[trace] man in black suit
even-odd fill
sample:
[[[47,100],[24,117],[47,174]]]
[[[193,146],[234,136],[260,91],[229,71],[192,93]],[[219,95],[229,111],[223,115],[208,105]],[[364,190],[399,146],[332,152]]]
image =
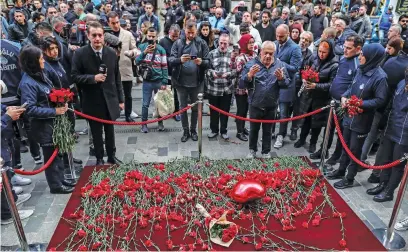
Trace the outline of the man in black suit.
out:
[[[90,44],[79,49],[74,53],[72,65],[72,80],[81,87],[83,101],[82,105],[84,113],[98,118],[115,121],[120,115],[120,109],[124,110],[124,104],[123,91],[116,52],[112,49],[104,46],[104,33],[103,26],[98,22],[91,22],[87,24],[87,34]],[[89,120],[95,148],[95,155],[97,159],[96,165],[104,165],[103,155],[104,151],[103,146],[102,128],[104,128],[105,134],[105,142],[107,155],[108,157],[107,162],[113,164],[119,164],[122,162],[115,157],[115,142],[114,129],[113,125],[105,124]],[[105,74],[100,73],[100,68],[106,68]]]

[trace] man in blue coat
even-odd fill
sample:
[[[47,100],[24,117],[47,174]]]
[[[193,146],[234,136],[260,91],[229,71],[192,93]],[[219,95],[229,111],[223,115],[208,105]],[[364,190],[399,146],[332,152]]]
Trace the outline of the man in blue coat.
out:
[[[295,75],[299,68],[301,64],[302,58],[302,54],[301,49],[289,36],[289,28],[286,24],[282,24],[277,27],[276,32],[276,41],[274,42],[276,46],[276,58],[280,59],[283,63],[288,72],[290,80],[289,85],[287,89],[281,89],[279,92],[279,101],[280,117],[281,119],[289,117],[289,109],[293,100],[295,96]],[[279,131],[277,137],[274,147],[280,149],[283,145],[283,140],[287,133],[287,127],[288,123],[286,122],[284,123],[280,123]]]
[[[282,88],[287,88],[291,81],[288,74],[286,64],[274,56],[276,50],[276,46],[272,41],[267,41],[263,43],[260,57],[253,59],[246,64],[241,76],[239,88],[248,89],[249,116],[251,119],[274,120],[276,113],[276,108],[280,90]],[[270,158],[271,142],[271,129],[272,125],[267,123],[262,123],[262,158]],[[261,126],[261,123],[256,123],[250,122],[249,145],[250,153],[248,157],[253,158],[256,156],[259,130]]]

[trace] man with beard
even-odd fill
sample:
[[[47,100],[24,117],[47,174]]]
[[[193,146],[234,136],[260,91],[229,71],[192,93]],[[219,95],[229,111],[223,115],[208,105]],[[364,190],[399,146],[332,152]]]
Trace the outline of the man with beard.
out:
[[[371,21],[369,17],[366,13],[367,12],[367,8],[365,5],[361,5],[359,9],[359,14],[361,18],[363,21],[362,25],[358,32],[358,35],[363,36],[363,38],[371,37],[372,29]]]
[[[180,28],[177,24],[173,24],[170,28],[167,36],[166,36],[160,40],[159,44],[164,48],[166,52],[167,60],[168,60],[171,54],[171,50],[174,43],[174,42],[178,40],[180,36]],[[173,90],[174,96],[175,107],[175,111],[179,111],[179,102],[177,94],[177,92],[174,85],[172,85],[171,78],[172,70],[172,66],[171,66],[168,61],[168,85],[171,85]],[[181,121],[181,115],[177,115],[173,118],[177,121]]]
[[[270,21],[271,17],[271,13],[268,11],[266,10],[262,12],[262,22],[256,25],[255,27],[259,32],[262,41],[273,41],[276,39],[276,35],[275,34],[276,30],[274,26],[272,25]]]
[[[57,9],[53,6],[49,6],[47,9],[46,18],[46,23],[47,21],[50,25],[51,23],[53,18],[58,16],[58,14]]]
[[[403,40],[406,40],[408,37],[408,14],[402,14],[399,18],[398,24],[399,22],[399,24],[402,28],[401,36]]]
[[[314,8],[314,15],[311,19],[310,22],[310,26],[309,31],[311,31],[315,40],[319,39],[320,38],[322,34],[324,29],[328,27],[328,20],[326,16],[321,12],[323,11],[321,6],[320,5],[316,5]]]
[[[357,33],[358,33],[363,23],[363,21],[361,17],[359,15],[359,8],[358,6],[354,6],[350,9],[349,13],[351,20],[350,28]]]
[[[31,25],[26,21],[26,18],[24,14],[21,10],[16,10],[14,13],[14,19],[15,19],[14,23],[9,26],[8,30],[9,36],[9,40],[16,42],[21,42],[25,39],[26,39],[31,29]]]
[[[349,36],[352,35],[357,35],[348,25],[350,21],[348,17],[347,16],[343,16],[341,17],[335,21],[335,28],[337,32],[337,36],[335,40],[335,53],[338,55],[343,55],[344,53],[344,43]]]
[[[302,85],[301,72],[302,70],[312,66],[314,58],[312,51],[308,48],[313,42],[313,34],[308,31],[304,31],[300,36],[300,40],[299,44],[301,49],[302,55],[302,62],[298,71],[295,76],[296,97]],[[299,126],[299,121],[292,121],[291,130],[290,140],[295,141],[297,138],[297,131],[300,127]],[[296,116],[300,114],[299,105],[300,107],[300,100],[295,97],[293,104],[293,116]]]
[[[9,24],[13,24],[15,19],[14,15],[16,11],[19,11],[23,13],[25,17],[26,23],[31,18],[31,14],[30,13],[23,5],[23,0],[13,0],[14,6],[10,11],[9,14]]]

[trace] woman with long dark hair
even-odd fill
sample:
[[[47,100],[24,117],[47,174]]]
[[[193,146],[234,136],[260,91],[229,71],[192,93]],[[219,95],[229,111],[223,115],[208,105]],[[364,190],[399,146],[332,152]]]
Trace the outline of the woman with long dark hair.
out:
[[[199,37],[205,41],[206,41],[207,44],[209,48],[209,52],[210,51],[214,50],[217,46],[216,46],[214,33],[212,30],[210,22],[206,21],[204,21],[200,23],[199,30]]]
[[[316,57],[312,66],[313,70],[319,73],[319,80],[314,83],[308,81],[305,88],[306,90],[302,92],[300,99],[300,114],[304,114],[325,106],[330,103],[330,97],[329,90],[332,82],[337,72],[338,66],[338,60],[334,52],[334,45],[332,41],[328,40],[321,40]],[[305,144],[307,136],[311,130],[311,136],[309,148],[309,153],[314,153],[316,150],[316,144],[321,130],[327,123],[327,111],[322,112],[307,118],[299,123],[302,124],[300,138],[294,145],[295,148],[299,148]]]
[[[244,68],[245,64],[253,59],[257,56],[256,52],[254,50],[255,43],[255,39],[249,34],[244,34],[238,42],[240,47],[240,55],[236,58],[237,72],[237,76],[240,76],[242,71]],[[243,89],[239,89],[237,85],[235,93],[236,102],[237,106],[237,116],[246,117],[248,112],[249,105],[248,104],[248,97],[247,90]],[[248,131],[245,127],[245,121],[240,120],[236,120],[237,132],[237,138],[243,141],[248,141],[247,134],[248,136]],[[238,82],[241,80],[238,78]]]
[[[55,149],[52,138],[53,132],[54,118],[58,115],[65,114],[68,108],[67,103],[64,107],[52,108],[49,98],[50,91],[54,88],[53,84],[44,72],[45,64],[42,52],[39,48],[29,45],[22,49],[19,60],[21,68],[24,73],[19,85],[19,91],[22,103],[27,103],[26,112],[31,120],[31,127],[33,132],[37,132],[33,137],[42,147],[44,158],[44,163],[47,163]],[[63,166],[61,159],[58,155],[45,172],[46,177],[51,193],[56,194],[65,194],[70,193],[74,190],[75,183],[64,179]]]

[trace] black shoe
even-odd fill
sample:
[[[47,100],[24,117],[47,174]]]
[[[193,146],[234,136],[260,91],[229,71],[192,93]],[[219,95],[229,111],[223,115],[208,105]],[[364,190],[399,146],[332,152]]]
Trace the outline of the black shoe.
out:
[[[73,192],[74,191],[74,187],[67,187],[69,186],[62,185],[61,187],[57,188],[50,189],[50,193],[53,194],[68,194]]]
[[[127,122],[135,122],[135,120],[129,116],[130,117],[126,117],[125,120]]]
[[[76,187],[74,186],[78,183],[74,180],[70,179],[70,180],[65,179],[62,181],[60,182],[65,186],[72,187]]]
[[[102,159],[97,159],[95,166],[96,164],[96,166],[103,165],[104,165],[104,160]]]
[[[321,159],[321,155],[322,151],[320,148],[317,152],[310,154],[310,159]],[[326,154],[325,158],[327,159],[329,155],[328,156],[328,152],[326,152]]]
[[[334,155],[332,155],[326,162],[326,164],[332,165],[336,165],[339,161],[340,160],[340,156]]]
[[[295,141],[294,148],[298,148],[302,147],[305,143],[305,141],[300,139],[296,142]]]
[[[23,153],[27,153],[29,151],[27,146],[26,146],[23,144],[21,144],[20,147],[20,152]]]
[[[326,176],[327,179],[329,180],[342,179],[344,177],[345,173],[342,172],[338,169],[334,171]]]
[[[316,152],[316,144],[310,144],[309,147],[308,151],[309,153],[313,153]]]
[[[295,141],[297,138],[297,130],[292,130],[290,135],[290,139],[291,141]]]
[[[73,157],[73,162],[76,164],[82,164],[83,163],[82,160],[74,158]]]
[[[380,183],[380,177],[372,173],[367,180],[369,184],[370,183]]]
[[[181,139],[181,142],[185,142],[190,138],[190,134],[189,131],[185,130]]]
[[[124,163],[115,156],[112,157],[108,157],[107,162],[108,163],[114,165],[120,165]]]
[[[247,136],[243,133],[237,133],[236,137],[242,141],[248,141],[248,140]]]
[[[337,189],[343,189],[353,187],[354,180],[353,182],[353,180],[351,181],[345,178],[343,178],[343,179],[333,184],[333,186]]]
[[[198,136],[196,131],[191,131],[191,139],[194,141],[198,141]]]
[[[243,135],[244,134],[248,136],[249,134],[249,130],[248,129],[244,127]]]
[[[375,195],[379,194],[384,191],[385,187],[386,189],[386,183],[384,182],[379,183],[376,187],[374,187],[369,189],[365,192],[369,195]]]
[[[393,192],[390,191],[389,188],[387,188],[379,194],[374,196],[373,199],[376,202],[381,202],[392,201],[393,199]]]

